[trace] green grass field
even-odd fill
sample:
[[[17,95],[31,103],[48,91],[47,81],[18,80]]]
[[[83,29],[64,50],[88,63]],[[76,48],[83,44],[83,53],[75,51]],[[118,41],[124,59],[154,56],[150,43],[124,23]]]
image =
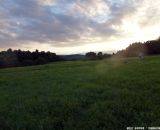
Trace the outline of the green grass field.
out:
[[[160,56],[155,57],[147,57],[141,62],[138,58],[120,59],[111,59],[99,61],[86,61],[62,62],[39,66],[17,68],[1,69],[0,72],[0,130],[124,130],[129,126],[160,126]]]

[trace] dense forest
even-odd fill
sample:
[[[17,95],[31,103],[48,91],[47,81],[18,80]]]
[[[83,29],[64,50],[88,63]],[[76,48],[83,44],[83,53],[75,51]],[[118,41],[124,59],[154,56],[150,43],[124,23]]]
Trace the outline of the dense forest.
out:
[[[51,62],[60,61],[65,60],[63,59],[59,56],[54,53],[48,52],[43,52],[45,51],[40,52],[37,50],[33,52],[27,51],[16,50],[12,51],[12,49],[7,49],[9,50],[0,52],[0,66],[1,68],[8,67],[14,67],[23,66],[36,65],[45,64]]]

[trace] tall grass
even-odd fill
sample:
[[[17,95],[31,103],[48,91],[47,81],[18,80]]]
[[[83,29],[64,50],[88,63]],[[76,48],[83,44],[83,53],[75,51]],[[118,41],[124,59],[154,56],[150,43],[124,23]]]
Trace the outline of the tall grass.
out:
[[[137,58],[119,59],[114,59],[99,61],[82,61],[57,63],[39,66],[5,69],[0,69],[0,130],[123,130],[130,126],[158,126],[160,123],[160,67],[160,57],[148,57],[141,61]]]

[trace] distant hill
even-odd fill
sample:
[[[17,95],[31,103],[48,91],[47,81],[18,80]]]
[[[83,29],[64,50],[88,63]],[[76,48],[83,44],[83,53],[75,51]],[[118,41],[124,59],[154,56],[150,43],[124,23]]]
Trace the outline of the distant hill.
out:
[[[61,57],[65,60],[67,60],[72,61],[85,59],[85,55],[79,54],[74,54],[70,55],[60,55],[60,57]]]

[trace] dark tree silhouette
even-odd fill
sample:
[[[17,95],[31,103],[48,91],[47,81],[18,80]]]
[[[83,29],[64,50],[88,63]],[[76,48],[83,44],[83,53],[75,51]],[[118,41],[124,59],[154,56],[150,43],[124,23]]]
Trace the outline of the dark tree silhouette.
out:
[[[87,54],[85,55],[87,59],[92,60],[101,60],[105,58],[108,58],[112,56],[111,54],[103,54],[102,52],[98,52],[97,54],[94,52],[87,52],[89,53],[85,53]]]
[[[97,58],[101,60],[101,59],[105,58],[103,56],[103,53],[102,52],[98,52],[97,54]]]
[[[139,42],[134,43],[130,45],[125,49],[117,52],[116,56],[123,57],[130,57],[137,56],[141,53],[145,55],[156,55],[160,54],[160,38],[159,38],[155,40],[151,40],[143,43]]]
[[[36,65],[45,64],[51,62],[60,61],[65,60],[63,59],[59,56],[54,53],[48,52],[43,52],[45,51],[40,52],[37,50],[33,52],[28,51],[14,50],[14,51],[11,49],[6,50],[8,51],[4,51],[0,52],[0,65],[1,69],[3,67],[12,67],[23,66]]]
[[[87,54],[86,52],[86,57],[91,60],[96,60],[97,59],[96,54],[95,52],[88,52]]]

